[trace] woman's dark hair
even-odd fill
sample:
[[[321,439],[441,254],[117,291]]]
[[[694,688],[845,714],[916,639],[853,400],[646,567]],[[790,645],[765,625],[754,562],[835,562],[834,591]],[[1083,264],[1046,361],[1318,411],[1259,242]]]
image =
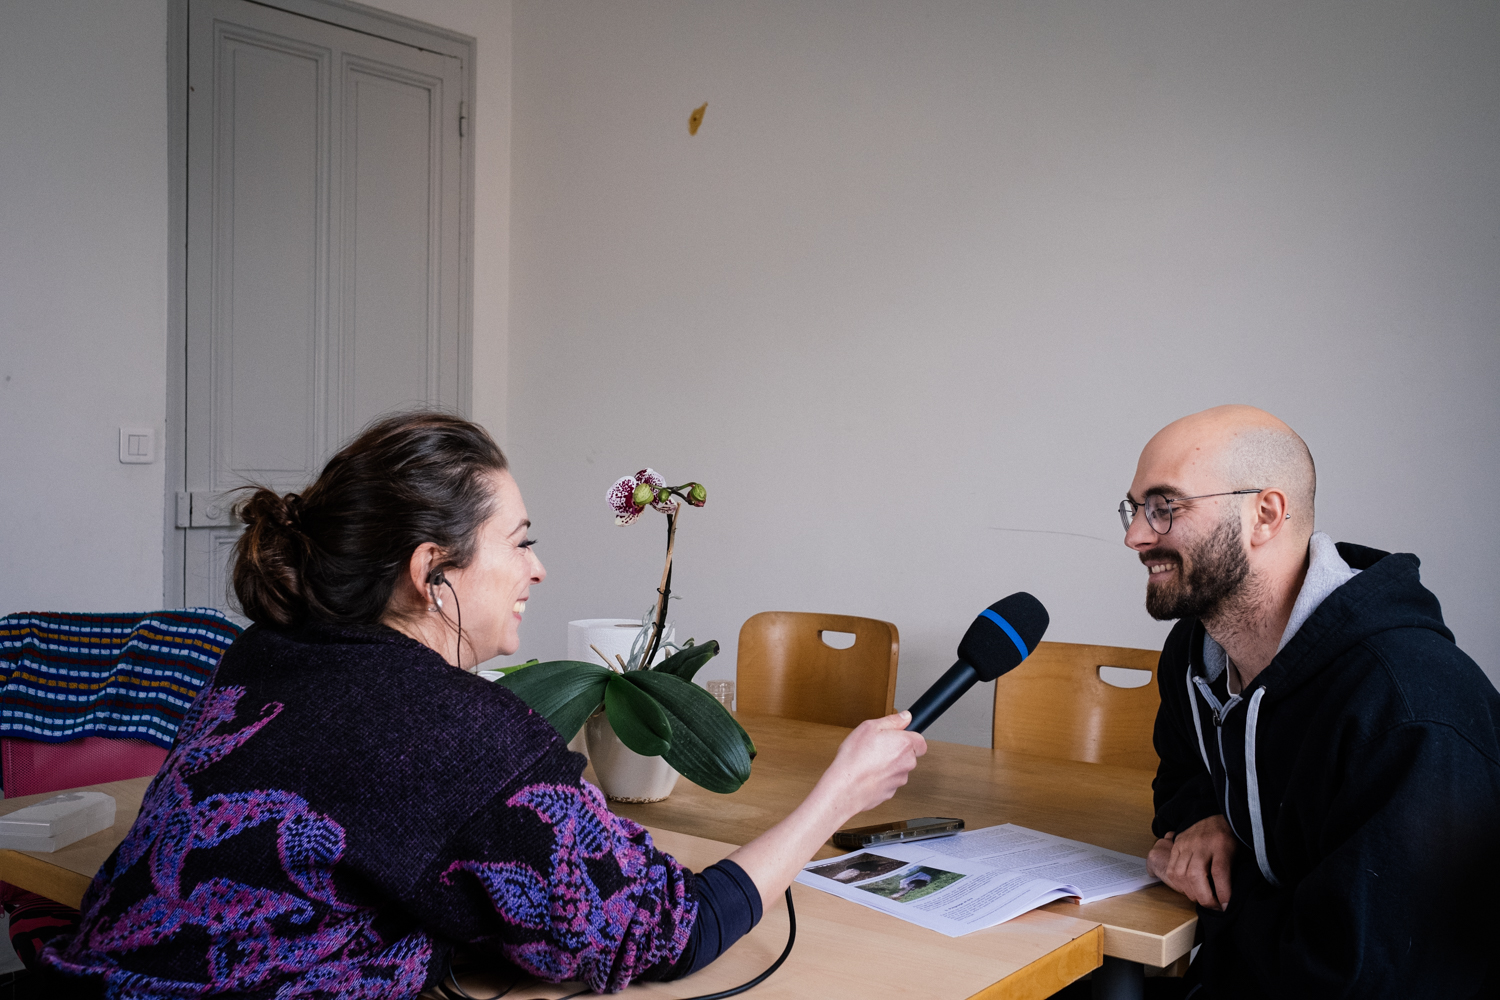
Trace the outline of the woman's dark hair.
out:
[[[508,468],[503,453],[482,426],[443,412],[415,411],[378,419],[333,457],[306,492],[281,495],[260,486],[234,505],[235,516],[247,526],[236,544],[232,583],[243,613],[255,622],[289,627],[309,620],[374,624],[385,615],[395,587],[417,546],[431,541],[443,551],[433,570],[465,566],[473,557],[478,530],[493,512],[495,500],[487,475]]]

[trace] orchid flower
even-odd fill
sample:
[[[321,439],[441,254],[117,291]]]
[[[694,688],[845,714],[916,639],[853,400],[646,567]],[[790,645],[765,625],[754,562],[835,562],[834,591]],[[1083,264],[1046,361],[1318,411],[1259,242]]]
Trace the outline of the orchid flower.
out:
[[[607,500],[616,517],[616,524],[625,525],[633,523],[649,504],[661,512],[671,514],[674,508],[667,493],[661,493],[662,500],[657,500],[658,492],[665,489],[665,480],[651,468],[641,470],[633,476],[625,476],[614,483],[607,492]]]

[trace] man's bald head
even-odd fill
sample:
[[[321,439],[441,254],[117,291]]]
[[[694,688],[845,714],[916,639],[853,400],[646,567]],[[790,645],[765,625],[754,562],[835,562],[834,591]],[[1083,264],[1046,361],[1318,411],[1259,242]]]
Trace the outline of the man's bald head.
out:
[[[1196,492],[1243,489],[1276,487],[1286,494],[1290,525],[1297,535],[1310,536],[1314,528],[1316,477],[1313,459],[1304,441],[1285,422],[1258,408],[1236,404],[1216,407],[1180,419],[1167,426],[1151,439],[1141,457],[1141,470],[1151,465],[1178,479],[1173,485]]]

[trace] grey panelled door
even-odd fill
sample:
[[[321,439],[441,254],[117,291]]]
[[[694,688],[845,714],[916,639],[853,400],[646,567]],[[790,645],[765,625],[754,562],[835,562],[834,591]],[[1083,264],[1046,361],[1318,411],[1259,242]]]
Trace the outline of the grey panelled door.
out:
[[[460,60],[242,0],[190,0],[189,27],[187,326],[184,493],[179,494],[177,525],[186,532],[184,586],[187,603],[226,606],[228,558],[237,535],[222,495],[249,482],[285,491],[305,486],[337,447],[373,416],[403,407],[430,403],[463,410],[468,379],[460,329],[462,68]]]

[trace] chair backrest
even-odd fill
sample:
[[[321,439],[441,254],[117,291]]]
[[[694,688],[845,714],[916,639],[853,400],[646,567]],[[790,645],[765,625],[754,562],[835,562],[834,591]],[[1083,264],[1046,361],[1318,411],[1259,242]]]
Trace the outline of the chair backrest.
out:
[[[1151,739],[1160,699],[1155,677],[1160,651],[1043,641],[1023,664],[996,680],[992,741],[995,748],[1070,760],[1155,770],[1159,762]],[[1121,687],[1101,680],[1101,666],[1151,673],[1138,687]]]
[[[87,785],[155,775],[168,755],[168,750],[143,740],[107,738],[92,736],[63,743],[48,743],[12,737],[0,738],[0,766],[3,770],[3,789],[6,798],[56,791]]]
[[[869,618],[829,614],[793,612],[761,612],[747,620],[739,633],[737,667],[737,709],[747,712],[849,727],[893,712],[900,637],[895,624]],[[823,632],[854,634],[854,643],[846,648],[836,648],[823,639]]]

